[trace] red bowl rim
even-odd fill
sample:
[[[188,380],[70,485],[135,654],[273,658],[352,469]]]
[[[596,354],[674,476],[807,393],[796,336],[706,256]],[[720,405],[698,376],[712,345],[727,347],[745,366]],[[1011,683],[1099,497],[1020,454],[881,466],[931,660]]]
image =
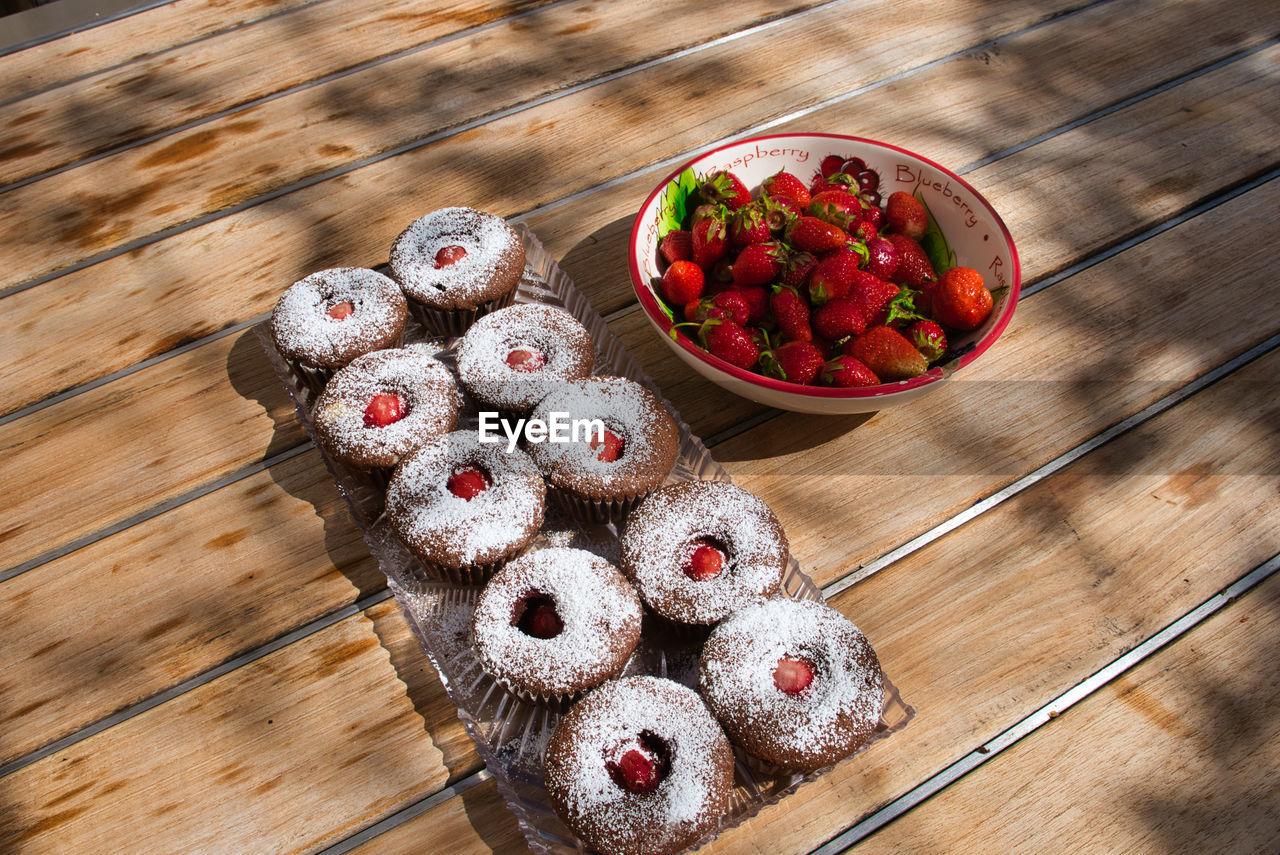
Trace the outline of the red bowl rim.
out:
[[[630,236],[628,262],[633,288],[642,307],[661,332],[685,351],[712,367],[739,380],[777,392],[811,398],[849,399],[882,397],[912,390],[937,382],[972,362],[995,342],[1010,322],[1020,294],[1021,279],[1020,262],[1012,237],[1003,220],[982,194],[956,173],[930,159],[898,146],[867,138],[839,134],[814,132],[764,135],[736,140],[702,152],[679,166],[667,175],[646,198],[633,224]],[[737,367],[697,346],[688,337],[678,333],[672,338],[673,321],[663,311],[639,267],[636,250],[639,234],[647,222],[642,220],[644,212],[664,189],[694,162],[728,148],[750,143],[799,136],[825,138],[863,143],[901,153],[933,167],[961,185],[991,214],[1009,250],[1012,264],[1009,298],[1003,311],[990,331],[974,344],[973,348],[947,365],[945,374],[941,366],[909,380],[848,389],[802,385],[772,378]]]

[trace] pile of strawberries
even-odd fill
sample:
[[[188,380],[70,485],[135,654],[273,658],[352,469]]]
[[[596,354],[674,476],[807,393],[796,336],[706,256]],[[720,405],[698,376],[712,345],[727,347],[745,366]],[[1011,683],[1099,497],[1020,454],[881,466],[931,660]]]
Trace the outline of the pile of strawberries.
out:
[[[928,212],[913,195],[899,190],[881,202],[878,174],[859,159],[830,155],[808,184],[785,170],[767,178],[755,195],[732,172],[718,171],[697,180],[682,223],[662,236],[658,249],[667,266],[653,284],[676,323],[671,335],[686,332],[709,352],[735,366],[789,382],[840,387],[868,386],[918,376],[947,353],[947,333],[975,330],[991,312],[993,300],[977,270],[956,266],[938,275],[920,242],[929,228]]]

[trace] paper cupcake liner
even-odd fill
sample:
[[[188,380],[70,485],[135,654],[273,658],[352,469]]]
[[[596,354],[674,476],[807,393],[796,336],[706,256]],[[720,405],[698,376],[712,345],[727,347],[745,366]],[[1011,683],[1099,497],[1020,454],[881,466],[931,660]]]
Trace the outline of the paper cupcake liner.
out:
[[[297,382],[311,393],[312,402],[323,390],[328,381],[338,369],[310,366],[293,359],[286,359],[287,364],[292,371]]]
[[[585,689],[566,694],[540,694],[527,691],[513,685],[506,679],[490,674],[490,676],[499,687],[516,700],[559,713],[567,712],[572,705],[585,694]]]
[[[621,522],[651,491],[634,496],[618,498],[611,500],[595,500],[582,497],[562,488],[548,485],[548,498],[573,519],[590,524],[605,524]]]
[[[482,586],[506,563],[507,559],[486,564],[475,564],[453,567],[423,560],[419,558],[417,562],[403,569],[401,583],[409,590],[421,591],[421,586],[443,581],[457,585],[472,586]]]
[[[465,333],[478,318],[512,304],[515,298],[517,289],[513,287],[508,293],[497,299],[482,304],[474,309],[437,309],[409,299],[408,303],[410,312],[419,323],[431,334],[446,337],[457,337]]]

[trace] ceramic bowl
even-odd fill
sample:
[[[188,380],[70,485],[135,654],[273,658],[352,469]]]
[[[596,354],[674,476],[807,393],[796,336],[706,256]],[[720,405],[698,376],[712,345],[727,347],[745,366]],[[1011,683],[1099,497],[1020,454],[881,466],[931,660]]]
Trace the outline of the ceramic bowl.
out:
[[[831,134],[812,133],[763,136],[741,140],[707,151],[673,171],[648,196],[634,221],[629,248],[630,277],[639,301],[654,329],[689,367],[707,379],[740,396],[779,409],[816,414],[843,414],[868,412],[911,401],[939,387],[989,349],[1011,321],[1020,290],[1020,266],[1011,233],[991,205],[967,182],[941,165],[897,146],[863,138]],[[756,194],[764,179],[784,168],[807,183],[814,176],[823,158],[831,154],[862,159],[881,176],[879,191],[884,199],[898,189],[918,194],[945,238],[958,264],[979,270],[995,296],[994,310],[978,330],[950,339],[948,354],[925,374],[905,381],[853,389],[837,389],[788,383],[738,368],[705,351],[680,330],[672,337],[673,321],[657,297],[652,284],[665,267],[658,250],[660,217],[676,196],[678,178],[689,168],[700,177],[720,169],[732,171]]]

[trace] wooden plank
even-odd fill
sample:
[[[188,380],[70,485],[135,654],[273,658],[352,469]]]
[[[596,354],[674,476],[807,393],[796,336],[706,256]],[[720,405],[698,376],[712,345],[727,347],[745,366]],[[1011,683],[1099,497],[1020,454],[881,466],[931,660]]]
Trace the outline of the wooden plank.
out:
[[[88,168],[95,184],[118,174],[167,185],[165,222],[179,222],[282,186],[568,86],[610,70],[638,63],[809,5],[815,0],[780,7],[756,0],[719,8],[678,6],[673,0],[640,4],[633,0],[558,3],[539,9],[547,0],[497,6],[474,0],[468,5],[436,11],[408,0],[386,4],[327,3],[184,49],[180,54],[155,57],[0,109],[0,127],[13,126],[32,156],[0,159],[0,183],[17,182],[176,128],[161,141]],[[392,58],[327,84],[306,88],[233,115],[186,129],[190,122],[382,57]],[[85,179],[67,176],[42,181],[40,194],[62,199],[62,187],[84,186]],[[102,115],[86,121],[84,104],[97,104]],[[451,38],[468,28],[496,24],[461,38]],[[643,41],[632,37],[638,29],[654,36]],[[664,26],[678,16],[680,27]]]
[[[1273,849],[1280,824],[1280,718],[1273,713],[1280,700],[1280,677],[1273,652],[1280,646],[1280,578],[1273,577],[1263,586],[1054,721],[852,850],[859,853],[922,851],[979,852],[1055,850],[1067,839],[1075,850],[1098,852],[1267,852]]]
[[[416,197],[401,214],[387,215],[402,190],[343,180],[233,216],[6,298],[14,317],[10,346],[0,357],[0,369],[20,379],[0,394],[0,410],[6,411],[122,367],[270,308],[283,285],[326,264],[371,264],[383,260],[391,237],[415,214],[433,203]],[[1038,31],[1010,42],[989,63],[963,58],[796,120],[794,127],[848,129],[897,141],[956,166],[1045,131],[1078,115],[1077,108],[1109,104],[1115,92],[1077,87],[1093,96],[1063,108],[1057,91],[1026,71],[1033,57],[1065,71],[1078,65],[1080,53],[1052,52]],[[630,301],[625,270],[625,239],[636,205],[661,173],[654,172],[533,219],[534,228],[603,312]],[[1172,154],[1186,159],[1162,167],[1183,172],[1183,200],[1197,199],[1239,178],[1195,167],[1201,149],[1180,149],[1169,133]],[[1125,206],[1092,204],[1092,215],[1076,219],[1096,227],[1101,242],[1140,226],[1150,212]],[[499,208],[520,203],[528,181],[503,181],[502,195],[475,198],[475,184],[439,198]],[[1066,263],[1090,245],[1082,239],[1073,248],[1054,243],[1055,254],[1025,258],[1031,275]],[[1170,61],[1191,51],[1170,48],[1153,53],[1145,80],[1160,79],[1187,67]],[[311,197],[347,185],[347,194],[375,193],[377,200],[356,214],[340,204]],[[92,339],[71,351],[96,354],[93,359],[48,359],[44,341],[82,339]],[[480,143],[469,134],[463,143],[452,140],[430,146],[444,157],[467,163]],[[1014,224],[1046,214],[1041,198],[1028,192],[1029,209],[1001,209]],[[914,115],[908,123],[888,120],[902,100],[928,102],[937,109]],[[978,121],[973,114],[996,102],[1016,116],[1006,122]],[[272,252],[245,255],[245,230],[259,233],[258,243]],[[941,140],[938,133],[950,123],[974,128],[973,133]],[[551,143],[574,130],[555,126],[539,132]],[[1056,31],[1071,49],[1076,31],[1065,25]],[[1109,68],[1110,44],[1090,67]],[[948,105],[932,101],[940,90],[954,94]],[[1149,30],[1147,16],[1135,17],[1140,33]],[[501,129],[521,120],[514,117],[494,124]],[[1158,33],[1194,32],[1177,26]],[[1111,22],[1123,29],[1128,18]],[[572,107],[548,105],[564,113]]]
[[[393,601],[357,616],[1,779],[5,808],[0,814],[0,850],[58,854],[75,845],[86,851],[145,852],[299,852],[317,849],[357,830],[371,816],[391,812],[419,794],[447,784],[449,767],[469,743],[436,680],[424,680],[419,661],[399,662],[405,625]]]
[[[312,451],[257,474],[9,580],[0,589],[0,648],[8,653],[0,675],[0,766],[277,638],[287,629],[306,624],[385,586],[385,578],[376,566],[317,452]]]
[[[27,97],[34,93],[158,53],[173,50],[189,43],[254,23],[263,18],[316,2],[310,0],[175,0],[144,12],[54,39],[0,58],[0,104]]]
[[[718,839],[706,851],[718,853],[804,853],[814,849],[856,821],[975,749],[1191,609],[1280,550],[1280,493],[1277,489],[1280,397],[1275,394],[1280,353],[1274,352],[935,543],[835,597],[831,603],[861,627],[876,646],[881,662],[918,715],[904,731],[836,769]],[[495,789],[485,786],[443,803],[354,850],[362,855],[407,852],[428,833],[443,852],[490,852],[485,825],[503,804]],[[499,826],[491,851],[520,851]]]

